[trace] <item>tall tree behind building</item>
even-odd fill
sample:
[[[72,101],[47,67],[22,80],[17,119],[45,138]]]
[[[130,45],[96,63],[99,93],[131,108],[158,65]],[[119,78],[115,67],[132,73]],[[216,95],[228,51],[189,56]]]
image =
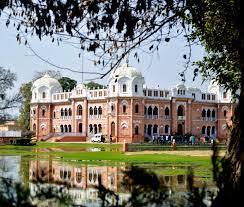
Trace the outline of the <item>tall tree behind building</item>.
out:
[[[31,90],[32,84],[32,82],[27,82],[29,83],[22,84],[22,86],[20,88],[20,92],[21,94],[23,99],[20,111],[20,115],[18,121],[19,124],[22,130],[27,131],[31,130],[30,129],[30,104],[32,96]]]

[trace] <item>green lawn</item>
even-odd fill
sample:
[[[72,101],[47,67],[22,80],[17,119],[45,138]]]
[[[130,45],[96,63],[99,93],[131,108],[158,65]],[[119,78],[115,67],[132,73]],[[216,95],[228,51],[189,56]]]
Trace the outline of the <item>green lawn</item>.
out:
[[[103,160],[104,161],[138,163],[154,163],[175,164],[200,165],[198,164],[210,165],[210,157],[200,157],[182,156],[162,154],[151,154],[129,155],[125,155],[121,150],[123,145],[117,144],[87,144],[65,143],[44,143],[40,142],[35,146],[20,146],[4,145],[0,146],[0,155],[36,155],[43,156],[50,155],[57,158],[65,160],[99,161]],[[95,151],[100,150],[102,151]]]

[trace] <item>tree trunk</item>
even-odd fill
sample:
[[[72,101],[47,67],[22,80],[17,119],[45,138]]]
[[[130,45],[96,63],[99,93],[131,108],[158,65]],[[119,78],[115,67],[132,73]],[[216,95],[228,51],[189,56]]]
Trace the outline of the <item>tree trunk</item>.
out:
[[[238,42],[239,68],[240,68],[241,76],[240,91],[239,102],[234,114],[232,121],[233,123],[231,132],[230,137],[228,142],[227,151],[225,156],[222,160],[222,172],[219,172],[217,179],[217,185],[219,189],[218,195],[214,201],[212,206],[216,206],[220,207],[227,206],[243,206],[243,202],[244,182],[244,116],[240,116],[244,113],[244,33],[243,18],[242,5],[240,0],[238,7],[240,8],[239,15],[237,18],[237,25],[239,26],[240,30]]]

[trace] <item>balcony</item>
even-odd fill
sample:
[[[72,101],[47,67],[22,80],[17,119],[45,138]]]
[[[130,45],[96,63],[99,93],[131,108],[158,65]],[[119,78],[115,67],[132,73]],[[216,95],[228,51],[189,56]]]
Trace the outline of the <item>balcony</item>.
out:
[[[76,115],[76,119],[82,119],[82,115]]]
[[[102,118],[102,115],[100,114],[98,115],[89,115],[89,118],[92,119],[98,119]]]
[[[67,120],[71,119],[72,116],[61,116],[60,118],[63,120]]]
[[[153,119],[158,119],[158,115],[153,115]]]
[[[164,118],[164,119],[169,120],[171,119],[169,115],[165,115]]]
[[[178,118],[177,116],[178,120],[185,120],[185,116],[178,116]]]
[[[214,117],[202,117],[202,120],[205,121],[215,121],[218,120]]]

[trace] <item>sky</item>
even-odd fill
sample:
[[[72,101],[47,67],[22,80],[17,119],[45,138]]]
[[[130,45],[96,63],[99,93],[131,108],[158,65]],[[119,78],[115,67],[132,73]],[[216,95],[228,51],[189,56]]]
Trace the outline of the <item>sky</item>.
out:
[[[170,88],[180,82],[178,73],[184,70],[184,62],[183,55],[188,53],[188,49],[186,45],[186,41],[182,38],[172,40],[168,43],[164,43],[159,47],[159,51],[151,55],[140,52],[141,57],[139,63],[131,57],[129,60],[129,64],[137,68],[144,76],[147,87],[151,87]],[[17,74],[18,79],[15,85],[16,92],[21,85],[21,84],[30,81],[35,73],[35,71],[43,71],[48,69],[52,70],[56,70],[58,69],[44,62],[38,58],[23,44],[19,44],[16,40],[16,30],[12,27],[6,27],[3,15],[0,19],[0,66],[9,69]],[[79,53],[76,49],[69,45],[52,43],[50,38],[45,38],[41,41],[36,37],[29,37],[28,41],[32,48],[42,57],[60,66],[72,68],[76,70],[81,70],[82,66],[82,58],[77,57]],[[192,83],[193,72],[190,68],[186,73],[186,86],[200,87],[203,91],[207,89],[207,85],[205,84],[201,86],[201,79],[199,76],[196,81]],[[92,54],[84,53],[83,58],[83,67],[84,71],[96,71],[99,69],[93,65],[92,58]],[[200,60],[204,53],[203,47],[198,46],[194,46],[192,49],[192,60]],[[74,73],[67,71],[59,70],[63,76],[67,76],[76,80],[80,83],[82,82],[81,74]],[[97,82],[107,85],[107,76],[102,80],[98,80]],[[91,78],[91,76],[84,75],[84,79]]]

